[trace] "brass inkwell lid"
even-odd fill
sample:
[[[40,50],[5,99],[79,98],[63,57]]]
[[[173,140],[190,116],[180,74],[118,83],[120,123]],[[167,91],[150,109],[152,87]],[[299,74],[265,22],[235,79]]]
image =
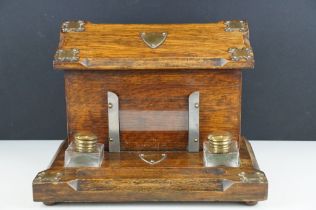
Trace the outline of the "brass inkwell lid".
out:
[[[82,132],[75,134],[74,137],[75,150],[78,152],[82,152],[87,153],[95,152],[97,147],[97,140],[98,140],[97,136],[91,133],[87,132]]]

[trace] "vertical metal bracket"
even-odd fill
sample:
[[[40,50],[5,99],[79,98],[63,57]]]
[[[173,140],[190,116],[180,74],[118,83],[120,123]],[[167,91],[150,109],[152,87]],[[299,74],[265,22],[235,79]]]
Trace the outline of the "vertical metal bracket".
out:
[[[199,91],[197,91],[192,93],[191,93],[189,97],[189,118],[188,137],[188,146],[187,148],[188,152],[199,152],[199,107]]]
[[[120,137],[119,118],[119,100],[118,96],[114,93],[109,91],[108,93],[107,91],[108,107],[108,132],[109,148],[109,152],[120,152]]]

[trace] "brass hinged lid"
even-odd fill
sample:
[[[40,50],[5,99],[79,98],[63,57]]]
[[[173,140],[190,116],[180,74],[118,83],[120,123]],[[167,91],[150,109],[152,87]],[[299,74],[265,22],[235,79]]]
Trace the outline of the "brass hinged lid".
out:
[[[232,20],[234,21],[221,21],[216,23],[196,24],[97,24],[81,21],[68,21],[62,24],[60,42],[54,60],[54,67],[58,69],[112,70],[145,69],[238,69],[253,68],[254,64],[253,52],[249,42],[249,36],[248,25],[246,21]]]

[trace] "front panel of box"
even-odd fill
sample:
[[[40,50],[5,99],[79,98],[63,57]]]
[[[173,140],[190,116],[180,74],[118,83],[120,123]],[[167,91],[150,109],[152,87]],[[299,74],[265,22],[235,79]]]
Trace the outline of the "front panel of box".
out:
[[[200,146],[202,150],[202,142],[206,140],[208,135],[215,131],[227,131],[231,133],[234,140],[238,140],[240,133],[240,117],[241,71],[212,70],[214,71],[201,70],[181,71],[182,70],[166,71],[162,70],[158,71],[85,71],[79,70],[77,71],[66,72],[65,77],[68,129],[68,136],[71,142],[75,133],[89,131],[97,135],[99,142],[105,143],[105,150],[108,150],[109,129],[108,124],[108,92],[115,93],[118,97],[119,105],[119,130],[121,150],[186,150],[188,144],[189,104],[188,97],[194,92],[199,92],[199,120]]]

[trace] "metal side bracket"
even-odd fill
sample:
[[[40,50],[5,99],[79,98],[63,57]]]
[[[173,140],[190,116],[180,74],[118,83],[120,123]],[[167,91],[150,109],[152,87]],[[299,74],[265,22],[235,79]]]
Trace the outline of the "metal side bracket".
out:
[[[188,136],[188,146],[187,148],[188,152],[199,152],[199,107],[199,91],[194,91],[196,92],[191,93],[189,97],[189,117]]]
[[[120,152],[120,137],[119,118],[119,100],[118,96],[114,93],[109,91],[108,93],[107,91],[108,107],[108,132],[109,148],[109,152]]]

